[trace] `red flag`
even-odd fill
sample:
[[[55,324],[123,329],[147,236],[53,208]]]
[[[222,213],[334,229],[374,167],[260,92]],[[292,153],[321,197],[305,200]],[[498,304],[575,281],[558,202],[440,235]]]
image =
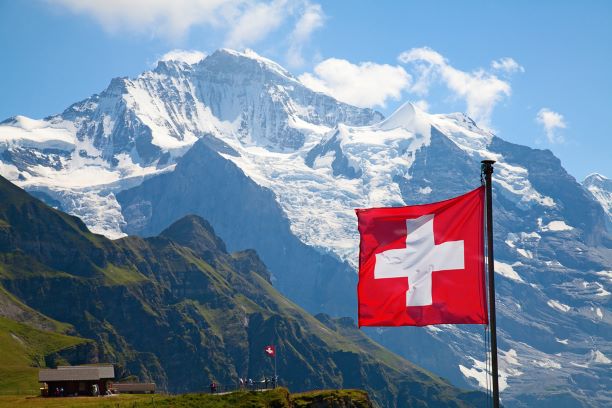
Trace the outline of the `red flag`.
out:
[[[264,352],[270,357],[274,357],[275,355],[275,346],[273,345],[269,345],[264,348]]]
[[[358,294],[359,310],[359,326],[394,326],[411,325],[418,326],[453,323],[466,324],[488,324],[486,304],[484,269],[483,217],[484,207],[484,187],[480,187],[464,195],[441,202],[413,206],[390,208],[357,209],[358,225],[361,238],[360,249]]]

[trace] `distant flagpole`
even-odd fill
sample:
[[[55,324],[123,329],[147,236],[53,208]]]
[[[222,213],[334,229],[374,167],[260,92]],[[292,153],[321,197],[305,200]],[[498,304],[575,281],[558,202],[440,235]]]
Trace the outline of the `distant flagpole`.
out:
[[[488,288],[489,298],[489,324],[491,339],[491,351],[493,398],[493,404],[494,408],[499,408],[498,362],[497,347],[496,320],[495,295],[494,272],[493,235],[492,198],[492,177],[494,160],[482,160],[482,171],[485,177],[486,201],[486,221],[487,243]]]
[[[276,349],[275,347],[274,360],[274,386],[275,388],[278,384],[277,383],[277,362]]]

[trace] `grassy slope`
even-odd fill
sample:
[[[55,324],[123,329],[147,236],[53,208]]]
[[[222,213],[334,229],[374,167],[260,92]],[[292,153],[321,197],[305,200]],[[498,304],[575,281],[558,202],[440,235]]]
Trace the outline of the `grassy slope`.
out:
[[[255,408],[260,407],[291,408],[322,407],[325,402],[333,406],[339,406],[359,408],[368,408],[372,406],[366,393],[358,390],[342,390],[316,391],[290,395],[286,389],[281,388],[265,392],[240,392],[224,395],[190,394],[175,396],[153,395],[124,395],[102,398],[92,398],[88,397],[55,399],[31,398],[12,396],[0,397],[0,408],[17,407],[67,407],[71,408],[90,407],[144,408],[156,407],[191,408],[199,407],[204,408]]]
[[[0,394],[13,393],[21,393],[36,394],[39,388],[38,379],[38,367],[44,367],[46,355],[68,348],[87,341],[86,339],[40,330],[24,324],[0,317]]]

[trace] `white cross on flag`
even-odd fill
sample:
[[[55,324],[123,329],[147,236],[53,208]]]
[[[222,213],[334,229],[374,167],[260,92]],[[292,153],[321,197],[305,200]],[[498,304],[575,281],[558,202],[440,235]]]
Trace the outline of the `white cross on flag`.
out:
[[[264,351],[269,357],[274,357],[275,355],[275,346],[273,345],[267,345],[269,346],[265,346]]]
[[[480,187],[462,196],[436,203],[404,207],[361,209],[356,209],[361,239],[358,293],[359,301],[359,326],[379,326],[422,325],[453,323],[488,323],[484,285],[484,263],[483,226],[484,188]]]

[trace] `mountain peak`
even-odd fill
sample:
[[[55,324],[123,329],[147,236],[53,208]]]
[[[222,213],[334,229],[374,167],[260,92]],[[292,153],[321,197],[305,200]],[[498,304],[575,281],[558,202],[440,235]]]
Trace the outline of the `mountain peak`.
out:
[[[587,185],[594,185],[601,184],[610,183],[610,179],[601,174],[597,173],[591,173],[584,179],[582,184]]]
[[[220,252],[227,252],[225,244],[216,234],[210,223],[199,216],[195,215],[187,215],[175,222],[162,232],[160,236],[170,239],[181,245],[189,248],[199,253],[207,251]]]
[[[258,67],[297,82],[291,73],[275,62],[258,54],[254,51],[250,49],[246,49],[242,52],[227,48],[220,48],[202,61],[208,64],[216,62],[226,64],[234,61],[234,63],[238,62],[241,68],[245,64],[256,63]]]
[[[608,217],[607,220],[607,226],[610,232],[612,229],[612,180],[598,173],[592,173],[583,180],[582,185],[590,192],[597,202],[601,205]]]
[[[425,135],[429,135],[431,126],[428,114],[421,110],[414,104],[410,102],[407,102],[402,105],[392,114],[377,125],[378,128],[382,130],[390,130],[400,128]]]

